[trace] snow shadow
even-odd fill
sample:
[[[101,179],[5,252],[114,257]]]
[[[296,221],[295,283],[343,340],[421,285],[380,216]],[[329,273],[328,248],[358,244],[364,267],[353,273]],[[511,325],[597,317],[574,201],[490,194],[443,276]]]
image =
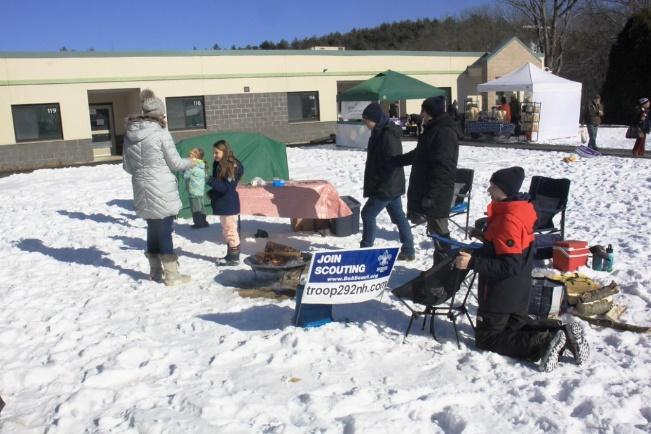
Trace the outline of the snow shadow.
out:
[[[134,212],[133,204],[133,200],[127,199],[114,199],[107,202],[106,201],[106,205],[111,206],[116,206],[121,208],[127,211]]]
[[[289,307],[282,307],[275,305],[264,305],[262,306],[256,306],[237,312],[203,314],[196,316],[200,319],[231,327],[243,331],[262,331],[281,330],[292,325],[294,310]]]
[[[208,241],[219,243],[221,236],[221,227],[218,222],[212,222],[209,227],[198,229],[191,228],[192,223],[179,223],[177,220],[174,225],[174,234],[187,240],[193,243],[199,244]]]
[[[142,252],[146,251],[147,244],[145,239],[123,236],[114,235],[109,238],[123,243],[123,246],[119,248],[125,250],[136,250]],[[175,246],[174,251],[176,255],[201,260],[213,263],[216,261],[218,255],[212,256],[203,255],[187,251]]]
[[[120,273],[128,276],[135,280],[146,280],[150,277],[146,274],[135,270],[128,269],[116,264],[109,258],[107,253],[94,247],[80,248],[67,247],[57,248],[46,246],[40,239],[23,239],[15,244],[16,247],[26,252],[33,253],[39,253],[43,255],[48,256],[60,262],[109,268],[116,270]]]
[[[380,238],[389,241],[393,241],[397,243],[401,242],[400,241],[399,234],[397,227],[393,225],[392,229],[387,229],[376,224],[376,239]],[[361,230],[360,233],[361,235]]]
[[[423,270],[407,266],[397,264],[394,267],[391,274],[389,282],[389,288],[395,288],[405,283],[419,275]]]
[[[272,222],[256,219],[241,219],[241,227],[242,237],[251,236],[256,233],[258,229],[264,230],[268,233],[270,238],[271,238],[280,234],[285,234],[292,233],[292,231],[289,219],[287,219],[285,223]]]
[[[267,238],[259,238],[256,240],[272,240],[282,242],[281,238],[290,237],[298,233],[292,231],[289,222],[285,223],[271,222],[256,220],[241,220],[241,231],[240,235],[242,239],[248,238],[252,238],[258,230],[263,230],[270,236]],[[186,223],[175,222],[175,233],[184,238],[194,243],[200,243],[207,240],[222,244],[221,237],[221,226],[217,218],[209,216],[210,222],[210,228],[194,229],[190,226],[194,223],[190,220]]]
[[[124,225],[130,225],[129,220],[134,220],[135,216],[127,215],[129,214],[120,214],[125,218],[119,218],[112,216],[100,213],[87,214],[82,212],[69,211],[65,210],[57,210],[56,212],[61,215],[68,217],[72,219],[83,220],[91,220],[98,223],[114,223]]]
[[[409,315],[393,305],[384,303],[380,300],[372,300],[363,303],[344,305],[334,305],[333,310],[333,317],[336,322],[376,327],[380,333],[385,333],[388,329],[399,335],[404,335],[410,319]],[[260,305],[236,312],[214,313],[200,314],[197,318],[234,328],[241,331],[264,331],[281,330],[293,325],[294,309],[286,306],[282,307],[274,304]],[[440,343],[450,342],[457,343],[452,322],[446,318],[438,317],[434,319],[437,339]],[[473,332],[465,317],[457,320],[460,342],[467,347],[471,347],[473,343]],[[409,336],[420,336],[431,337],[429,330],[429,319],[423,331],[422,327],[423,317],[415,321]],[[384,297],[394,297],[386,293]]]
[[[410,312],[395,305],[387,302],[391,300],[398,301],[392,294],[385,293],[380,300],[373,300],[358,304],[344,305],[337,305],[334,310],[333,316],[336,321],[369,325],[373,323],[380,331],[390,329],[404,336],[410,319]],[[434,319],[436,337],[439,342],[457,342],[452,322],[445,317],[438,316]],[[472,328],[465,317],[458,317],[457,322],[460,342],[467,347],[472,346],[474,333]],[[410,332],[409,336],[432,336],[429,332],[429,317],[423,330],[423,316],[415,320]],[[417,308],[422,309],[422,305],[416,305]]]

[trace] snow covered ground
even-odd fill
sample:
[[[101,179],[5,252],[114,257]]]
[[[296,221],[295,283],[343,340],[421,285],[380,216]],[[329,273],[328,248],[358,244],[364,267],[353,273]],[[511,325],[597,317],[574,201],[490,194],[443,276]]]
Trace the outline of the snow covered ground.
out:
[[[293,301],[241,298],[236,291],[237,283],[252,277],[246,265],[219,270],[212,262],[226,252],[218,237],[218,225],[194,232],[185,219],[176,224],[175,241],[183,271],[191,273],[194,281],[185,287],[167,288],[146,280],[145,223],[132,213],[130,179],[117,165],[36,171],[0,179],[0,300],[0,394],[8,404],[0,416],[0,433],[350,433],[544,433],[651,433],[650,336],[585,326],[594,351],[590,362],[580,369],[568,361],[551,374],[539,373],[532,364],[473,349],[471,328],[462,321],[462,349],[457,349],[450,323],[438,320],[439,343],[417,328],[405,344],[402,338],[408,319],[406,310],[388,293],[381,300],[335,308],[336,323],[308,330],[292,327]],[[615,278],[624,292],[620,298],[629,308],[623,319],[638,324],[651,323],[651,226],[649,199],[651,195],[651,160],[605,157],[563,164],[561,153],[461,147],[460,166],[476,169],[471,221],[481,216],[487,203],[485,189],[492,170],[518,164],[527,171],[526,187],[532,174],[572,178],[567,230],[570,237],[615,246],[616,271],[596,275],[605,282]],[[361,198],[365,152],[324,147],[287,150],[292,179],[329,179],[341,194]],[[343,238],[291,233],[287,219],[244,218],[244,254],[260,251],[266,241],[250,237],[259,228],[267,230],[275,240],[306,250],[358,246],[360,235]],[[420,227],[414,233],[419,252],[416,263],[398,263],[391,284],[398,285],[430,265],[431,246]],[[397,232],[383,212],[377,246],[397,243]]]
[[[606,125],[598,127],[597,137],[596,141],[598,147],[608,149],[623,149],[632,150],[635,140],[625,138],[627,127]],[[550,144],[576,146],[582,145],[581,136],[578,134],[574,137],[562,139],[558,139],[540,142],[542,144]]]

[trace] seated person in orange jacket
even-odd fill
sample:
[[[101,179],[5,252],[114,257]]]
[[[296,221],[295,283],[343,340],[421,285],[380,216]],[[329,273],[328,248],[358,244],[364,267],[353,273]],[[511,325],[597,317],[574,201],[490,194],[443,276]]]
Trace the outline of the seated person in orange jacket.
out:
[[[496,171],[492,176],[488,190],[492,200],[488,207],[488,225],[482,236],[484,243],[483,248],[471,254],[462,252],[454,261],[458,269],[474,269],[479,274],[477,326],[475,333],[475,342],[478,348],[513,357],[522,358],[533,361],[540,360],[539,370],[547,373],[556,367],[564,350],[569,349],[578,364],[584,363],[589,354],[589,347],[579,323],[563,324],[559,321],[552,320],[532,321],[528,316],[528,302],[532,282],[534,227],[537,217],[535,210],[527,195],[520,194],[519,190],[524,179],[524,170],[520,167],[511,167]]]

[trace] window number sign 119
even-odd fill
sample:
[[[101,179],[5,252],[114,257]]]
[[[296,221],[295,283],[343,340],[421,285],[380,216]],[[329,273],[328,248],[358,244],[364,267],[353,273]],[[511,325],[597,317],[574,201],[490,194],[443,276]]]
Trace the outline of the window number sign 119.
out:
[[[48,108],[47,110],[48,114],[56,114],[57,112],[57,108]]]

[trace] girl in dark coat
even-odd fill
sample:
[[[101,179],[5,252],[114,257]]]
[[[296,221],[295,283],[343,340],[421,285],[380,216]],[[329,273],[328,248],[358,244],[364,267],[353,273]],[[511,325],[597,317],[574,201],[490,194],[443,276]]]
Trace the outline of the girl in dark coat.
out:
[[[240,161],[236,159],[228,143],[224,140],[219,140],[214,145],[214,161],[212,175],[205,182],[212,188],[209,194],[214,215],[220,216],[222,235],[227,244],[227,255],[219,260],[218,265],[239,265],[240,247],[240,239],[238,231],[238,216],[240,212],[240,199],[236,188],[244,172],[244,168]]]

